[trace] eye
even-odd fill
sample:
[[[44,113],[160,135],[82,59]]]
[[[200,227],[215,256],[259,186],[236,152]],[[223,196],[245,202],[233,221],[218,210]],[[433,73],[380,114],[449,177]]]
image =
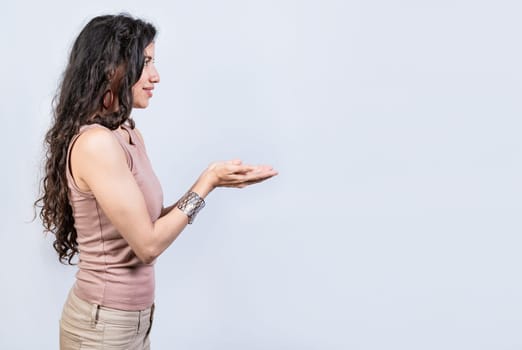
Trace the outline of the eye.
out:
[[[148,66],[150,63],[154,63],[154,60],[150,57],[146,57],[144,62],[144,66]]]

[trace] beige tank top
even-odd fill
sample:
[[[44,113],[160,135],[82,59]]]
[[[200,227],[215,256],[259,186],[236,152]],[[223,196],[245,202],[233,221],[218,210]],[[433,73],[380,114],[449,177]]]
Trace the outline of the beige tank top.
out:
[[[80,298],[91,303],[122,310],[136,311],[145,309],[153,305],[155,282],[153,264],[145,264],[140,261],[125,240],[108,219],[91,192],[85,192],[78,188],[72,176],[68,162],[71,148],[79,135],[91,128],[105,128],[98,124],[81,126],[79,133],[70,142],[67,158],[67,176],[69,191],[69,198],[73,211],[79,251],[79,269],[76,275],[76,282],[73,288],[75,294]],[[144,196],[150,217],[153,222],[160,217],[163,201],[163,195],[161,186],[152,168],[143,143],[134,130],[124,124],[122,128],[128,132],[130,137],[130,142],[117,131],[112,131],[125,152],[129,168]]]

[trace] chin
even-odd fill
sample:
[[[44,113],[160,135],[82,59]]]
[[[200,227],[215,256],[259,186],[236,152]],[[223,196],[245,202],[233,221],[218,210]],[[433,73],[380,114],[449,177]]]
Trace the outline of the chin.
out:
[[[148,101],[147,102],[143,102],[135,103],[133,104],[133,108],[139,109],[143,109],[148,107],[149,104]]]

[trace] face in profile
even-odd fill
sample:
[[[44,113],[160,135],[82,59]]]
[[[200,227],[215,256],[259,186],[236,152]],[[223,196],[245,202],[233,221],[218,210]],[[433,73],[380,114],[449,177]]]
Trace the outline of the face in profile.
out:
[[[159,75],[154,64],[154,60],[155,48],[154,43],[150,43],[145,49],[145,58],[144,67],[140,78],[138,82],[132,87],[133,101],[133,108],[145,108],[149,105],[149,100],[153,95],[154,85],[160,81]]]

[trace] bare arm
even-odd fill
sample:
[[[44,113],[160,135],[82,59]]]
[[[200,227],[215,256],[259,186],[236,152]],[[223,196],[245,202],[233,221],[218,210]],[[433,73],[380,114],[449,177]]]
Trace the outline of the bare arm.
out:
[[[173,209],[177,206],[177,202],[167,207],[163,207],[161,212],[160,217],[161,217],[167,214]]]
[[[87,131],[79,137],[73,148],[71,156],[71,165],[74,177],[91,191],[109,219],[131,247],[140,260],[149,264],[164,251],[177,237],[188,223],[188,217],[174,205],[162,211],[163,216],[154,222],[150,219],[143,195],[128,167],[123,149],[110,131],[96,128]],[[241,188],[268,179],[278,173],[269,166],[253,166],[243,165],[239,160],[232,161],[212,163],[200,176],[190,190],[197,193],[200,197],[205,198],[215,187],[236,187]]]

